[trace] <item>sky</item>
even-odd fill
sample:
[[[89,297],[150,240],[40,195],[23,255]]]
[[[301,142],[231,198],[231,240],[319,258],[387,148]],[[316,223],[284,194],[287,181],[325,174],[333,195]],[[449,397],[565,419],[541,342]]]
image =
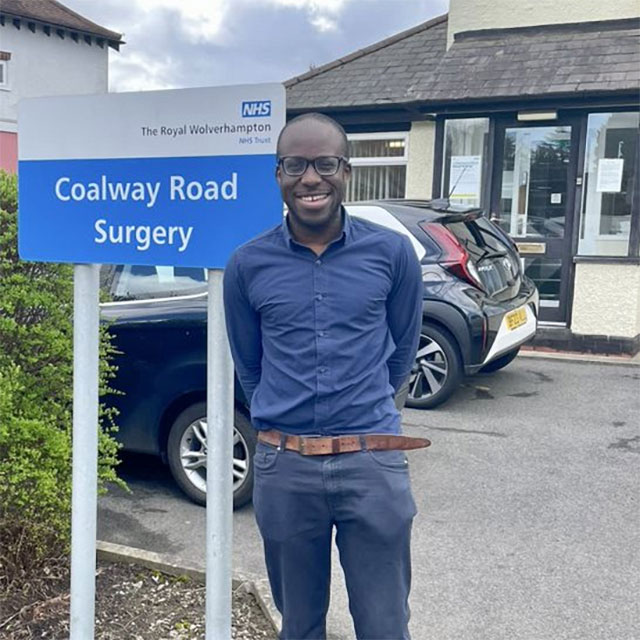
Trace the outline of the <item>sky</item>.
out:
[[[66,6],[103,26],[122,34],[126,43],[119,52],[110,51],[110,91],[130,91],[283,81],[447,12],[448,0],[99,0],[61,0]]]

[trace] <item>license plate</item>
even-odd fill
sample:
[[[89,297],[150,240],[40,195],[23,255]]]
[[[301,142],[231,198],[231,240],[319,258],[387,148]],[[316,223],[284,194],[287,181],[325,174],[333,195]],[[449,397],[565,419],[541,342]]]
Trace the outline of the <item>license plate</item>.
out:
[[[527,322],[527,317],[526,308],[523,307],[511,312],[506,315],[506,319],[507,329],[511,331],[523,325]]]

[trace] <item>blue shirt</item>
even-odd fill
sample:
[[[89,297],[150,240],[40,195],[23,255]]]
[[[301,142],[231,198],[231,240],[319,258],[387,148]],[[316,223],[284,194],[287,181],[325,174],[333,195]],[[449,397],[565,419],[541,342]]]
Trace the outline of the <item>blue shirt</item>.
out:
[[[400,417],[392,397],[411,371],[417,349],[422,313],[422,284],[420,264],[408,238],[399,233],[343,213],[343,232],[320,256],[293,240],[286,221],[238,248],[230,259],[224,274],[224,296],[227,330],[238,378],[250,403],[252,422],[257,429],[276,429],[293,434],[399,433]]]

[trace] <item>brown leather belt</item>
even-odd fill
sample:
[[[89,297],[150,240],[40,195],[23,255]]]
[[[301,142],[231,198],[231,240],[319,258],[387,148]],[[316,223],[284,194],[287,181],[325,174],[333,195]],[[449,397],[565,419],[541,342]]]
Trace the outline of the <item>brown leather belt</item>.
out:
[[[345,436],[325,437],[288,435],[276,430],[258,431],[258,440],[277,447],[282,447],[288,450],[295,451],[303,455],[329,455],[366,450],[408,450],[428,447],[431,443],[428,439],[396,435],[388,435],[378,434]]]

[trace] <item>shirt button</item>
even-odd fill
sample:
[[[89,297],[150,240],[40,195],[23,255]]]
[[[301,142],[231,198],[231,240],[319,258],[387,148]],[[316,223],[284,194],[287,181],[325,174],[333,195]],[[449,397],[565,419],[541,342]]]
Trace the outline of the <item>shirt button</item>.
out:
[[[325,331],[319,331],[317,335],[320,337],[325,337],[326,333]]]
[[[319,301],[323,299],[323,295],[321,294],[317,294],[315,297],[316,300]]]
[[[315,265],[317,266],[321,266],[322,262],[319,258],[318,260],[315,261]]]

